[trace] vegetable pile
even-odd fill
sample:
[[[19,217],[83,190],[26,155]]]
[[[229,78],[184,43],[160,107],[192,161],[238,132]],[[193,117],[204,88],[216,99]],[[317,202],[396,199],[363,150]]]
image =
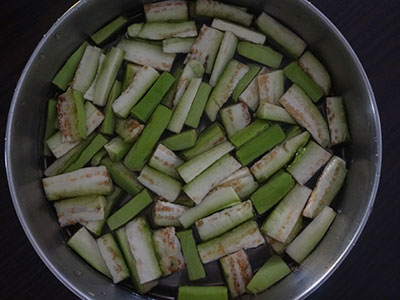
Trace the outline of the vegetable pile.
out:
[[[130,281],[137,292],[143,295],[162,283],[162,278],[181,271],[181,282],[194,281],[189,285],[180,285],[176,297],[181,300],[211,299],[235,298],[245,293],[260,293],[279,281],[305,260],[326,233],[336,214],[330,206],[345,180],[347,170],[345,160],[339,156],[342,145],[350,140],[343,98],[331,95],[331,78],[322,63],[315,57],[301,38],[264,11],[256,17],[245,8],[208,0],[187,1],[175,0],[144,5],[145,19],[119,17],[95,33],[73,53],[51,82],[57,87],[56,98],[49,100],[44,145],[45,165],[43,187],[47,199],[53,203],[61,227],[70,226],[68,245],[93,267],[117,283]],[[217,286],[209,279],[204,265],[217,260],[227,286]],[[263,247],[265,265],[254,267],[247,249]]]

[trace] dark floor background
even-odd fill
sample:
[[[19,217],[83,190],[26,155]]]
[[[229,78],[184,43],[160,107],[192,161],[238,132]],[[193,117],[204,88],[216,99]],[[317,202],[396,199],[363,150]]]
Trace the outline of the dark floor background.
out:
[[[383,133],[383,166],[380,186],[374,210],[358,242],[348,257],[331,278],[316,291],[309,299],[400,299],[400,293],[398,289],[400,285],[400,236],[399,232],[400,222],[400,180],[397,172],[400,168],[400,124],[399,120],[400,110],[399,88],[400,74],[400,0],[314,0],[310,1],[329,17],[348,40],[359,57],[368,75],[375,93],[380,113]],[[24,234],[14,211],[9,194],[4,168],[4,161],[0,159],[0,299],[73,299],[77,298],[59,282],[44,265],[34,251]],[[0,8],[0,130],[3,138],[9,105],[19,76],[31,53],[42,36],[58,17],[73,4],[76,0],[60,0],[56,1],[44,0],[29,1],[19,0],[1,0]],[[0,148],[2,153],[5,145],[2,137]]]

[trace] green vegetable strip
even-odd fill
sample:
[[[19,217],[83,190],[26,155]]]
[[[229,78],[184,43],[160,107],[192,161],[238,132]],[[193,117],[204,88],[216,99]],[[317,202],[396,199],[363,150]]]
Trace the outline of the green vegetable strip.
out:
[[[57,100],[53,99],[48,100],[47,109],[47,113],[45,131],[44,136],[43,151],[45,156],[49,156],[52,154],[51,153],[45,141],[56,132],[57,112]]]
[[[98,45],[102,44],[104,42],[110,38],[112,36],[128,22],[128,21],[125,17],[121,16],[119,17],[108,24],[92,35],[91,34],[91,39]]]
[[[199,88],[193,101],[192,105],[188,114],[185,121],[185,124],[193,128],[197,128],[199,126],[200,120],[202,115],[209,96],[211,92],[212,88],[208,83],[202,82]]]
[[[98,166],[103,158],[107,155],[107,151],[103,148],[97,152],[93,157],[91,160],[90,164],[93,166]]]
[[[276,172],[283,167],[292,159],[299,147],[304,146],[308,141],[311,135],[307,132],[304,132],[286,140],[281,144],[277,146],[259,160],[251,167],[251,171],[259,182],[261,182],[267,179]]]
[[[256,77],[252,80],[240,95],[239,94],[238,100],[247,104],[254,113],[257,109],[259,105],[260,99],[259,94],[258,77],[263,74],[264,74],[268,71],[267,67],[263,67],[258,73]]]
[[[327,231],[330,225],[333,221],[336,215],[334,210],[327,205],[308,226],[297,236],[291,244],[287,247],[286,252],[290,257],[298,263],[301,264],[316,246],[323,237]]]
[[[258,187],[258,183],[255,181],[248,168],[243,168],[233,173],[233,174],[221,181],[215,189],[220,189],[218,188],[229,186],[233,187],[239,196],[243,200],[247,199]]]
[[[263,45],[255,44],[248,42],[243,41],[238,44],[237,50],[240,55],[247,58],[270,67],[277,68],[280,66],[283,56],[271,48]]]
[[[277,255],[273,255],[259,270],[253,277],[247,286],[247,290],[254,294],[260,293],[268,288],[289,274],[291,271],[287,264]]]
[[[127,28],[127,33],[129,37],[138,37],[144,25],[144,23],[135,23],[131,25]]]
[[[134,197],[127,203],[113,214],[107,219],[107,223],[110,229],[114,230],[120,227],[131,220],[145,208],[152,203],[152,199],[146,189],[143,189],[139,194]]]
[[[175,97],[175,93],[177,88],[178,80],[175,80],[174,82],[164,97],[164,98],[161,103],[168,107],[168,108],[172,108],[173,106],[173,102]],[[183,68],[182,67],[178,67],[172,72],[174,77],[177,79],[178,78],[180,78],[183,72]]]
[[[209,216],[196,221],[195,225],[198,233],[202,241],[206,241],[210,239],[214,238],[230,230],[253,217],[253,213],[252,202],[248,200],[241,203],[223,210],[215,213]]]
[[[193,207],[187,211],[182,214],[179,218],[179,220],[184,227],[187,228],[194,224],[198,220],[211,214],[224,208],[237,204],[241,202],[240,198],[232,187],[223,187],[208,194],[208,195],[200,204]]]
[[[181,182],[163,173],[148,166],[145,166],[142,170],[138,179],[139,182],[156,194],[162,197],[167,201],[174,202],[179,195],[181,190],[182,186]]]
[[[110,158],[113,162],[121,161],[125,156],[128,152],[132,146],[133,143],[124,142],[119,136],[115,136],[109,143],[107,143],[104,147],[108,154]]]
[[[336,156],[333,156],[328,163],[321,174],[304,210],[303,209],[303,214],[305,217],[312,218],[316,217],[322,210],[326,206],[330,205],[336,195],[339,191],[343,184],[347,173],[346,164],[344,160]]]
[[[228,138],[233,135],[237,132],[249,125],[251,121],[251,116],[248,107],[245,103],[240,102],[229,106],[224,108],[220,110],[220,114],[221,120],[228,136]]]
[[[262,132],[268,127],[268,123],[264,120],[256,119],[256,120],[230,137],[229,136],[229,140],[236,146],[234,147],[239,147],[255,137]]]
[[[152,232],[149,225],[147,221],[144,217],[137,217],[131,221],[125,226],[126,232],[131,250],[136,262],[136,265],[141,283],[145,283],[159,278],[162,274],[155,250]]]
[[[158,70],[163,71],[170,71],[176,55],[172,54],[164,53],[163,50],[162,44],[158,43],[150,43],[145,41],[139,40],[123,40],[116,46],[126,52],[125,60],[141,65],[146,66],[150,66]]]
[[[87,139],[82,141],[75,147],[69,151],[64,155],[56,160],[44,171],[44,175],[48,177],[58,175],[65,172],[66,169],[73,163],[74,163],[89,144],[94,138],[96,133],[92,133]]]
[[[75,100],[75,102],[77,113],[77,126],[79,134],[82,139],[87,139],[86,115],[84,103],[85,101],[82,93],[75,90],[73,90],[73,96]]]
[[[331,79],[329,74],[323,65],[310,51],[306,51],[298,60],[299,67],[316,83],[324,90],[325,95],[329,94],[332,84]]]
[[[161,141],[162,144],[168,148],[173,151],[178,151],[187,149],[192,147],[196,144],[197,134],[196,132],[193,128],[192,130],[188,130],[171,136]]]
[[[114,190],[112,194],[108,195],[106,198],[106,205],[104,208],[104,217],[102,220],[85,222],[79,222],[83,225],[90,231],[96,235],[101,235],[106,220],[113,209],[125,193],[123,190],[116,186],[114,186]]]
[[[179,101],[175,108],[175,109],[168,126],[168,130],[177,133],[181,132],[188,114],[190,110],[198,90],[202,81],[200,78],[192,78],[188,86]]]
[[[170,120],[172,113],[169,109],[164,106],[159,105],[153,114],[148,123],[139,137],[137,141],[131,149],[125,158],[124,163],[128,169],[132,170],[139,171],[143,168],[147,161],[150,157],[152,152],[158,141],[161,136],[166,128]]]
[[[284,252],[287,247],[296,237],[300,232],[302,228],[303,218],[301,215],[296,222],[293,228],[288,236],[286,241],[284,242],[286,243],[282,243],[268,236],[264,235],[265,238],[270,247],[278,254],[280,255]]]
[[[197,16],[201,16],[216,17],[224,19],[227,19],[232,21],[246,26],[250,26],[251,22],[252,22],[253,16],[240,8],[236,6],[223,3],[218,1],[206,0],[196,0],[196,8],[195,12]]]
[[[212,27],[225,32],[230,32],[235,35],[238,39],[250,42],[257,44],[264,44],[266,39],[266,36],[262,33],[252,30],[247,27],[243,26],[227,21],[216,18],[214,18],[212,23],[211,25]],[[236,49],[236,44],[235,47]]]
[[[117,239],[129,270],[130,272],[131,278],[133,285],[138,293],[142,294],[146,293],[152,289],[152,288],[158,284],[158,281],[156,280],[141,284],[136,266],[136,262],[131,251],[128,239],[126,233],[125,226],[115,231]]]
[[[178,218],[186,211],[190,209],[190,208],[182,205],[176,204],[176,200],[172,203],[166,201],[162,201],[162,197],[158,197],[152,210],[152,216],[153,224],[158,227],[165,226],[169,226],[180,227],[182,226]]]
[[[232,299],[236,298],[241,295],[246,293],[246,287],[251,279],[252,275],[252,269],[249,260],[248,256],[244,250],[240,250],[236,252],[226,256],[220,259],[220,261],[223,271],[224,276]]]
[[[100,131],[105,134],[111,135],[114,133],[114,129],[116,118],[114,112],[112,108],[112,105],[116,99],[121,93],[121,85],[120,81],[116,80],[113,86],[109,95],[105,109],[104,114],[105,117],[101,127]]]
[[[78,159],[72,164],[67,168],[66,172],[69,172],[77,170],[85,166],[96,153],[109,141],[100,134],[97,134],[96,136],[80,155]]]
[[[74,77],[71,83],[71,88],[84,94],[90,87],[95,78],[98,68],[100,56],[102,55],[102,49],[92,46],[87,46],[83,56],[79,64]]]
[[[342,143],[350,141],[350,135],[348,126],[347,121],[346,112],[344,104],[342,97],[326,97],[326,113],[330,132],[331,142],[332,145],[336,145]]]
[[[68,86],[68,85],[72,80],[74,76],[75,72],[84,53],[88,44],[87,42],[84,42],[70,57],[63,66],[53,79],[52,83],[62,90],[65,91]]]
[[[134,64],[130,63],[129,62],[126,66],[126,70],[125,71],[121,89],[121,91],[127,90],[126,89],[131,83],[135,75],[139,69],[139,67]]]
[[[307,187],[296,184],[284,198],[279,203],[274,209],[265,222],[261,228],[262,233],[282,243],[286,242],[291,232],[295,226],[298,220],[301,215],[305,205],[312,191]]]
[[[285,93],[280,99],[279,101],[289,114],[302,126],[308,130],[316,141],[324,148],[329,146],[330,142],[329,130],[326,121],[317,107],[301,88],[297,85],[293,84]]]
[[[183,64],[189,63],[188,62],[193,59],[199,61],[204,67],[206,73],[211,74],[217,54],[219,48],[224,34],[220,31],[203,24],[201,28],[198,36],[196,40],[193,44],[191,48],[191,52],[187,56]]]
[[[232,59],[235,53],[238,42],[238,37],[230,31],[226,31],[224,34],[215,62],[211,76],[208,83],[214,87],[229,61]],[[213,22],[215,22],[215,18]]]
[[[224,133],[221,127],[218,123],[214,123],[202,132],[200,134],[196,142],[195,146],[189,149],[182,152],[183,157],[188,160],[210,149],[226,140]]]
[[[76,197],[67,199],[63,199],[63,201],[58,201],[54,203],[59,223],[61,227],[73,225],[82,221],[95,221],[104,219],[104,210],[106,203],[106,199],[102,196],[91,195],[87,195],[82,197]]]
[[[222,257],[240,250],[243,249],[255,248],[266,242],[259,230],[257,223],[253,220],[250,220],[227,232],[220,236],[206,242],[204,242],[198,245],[198,249],[201,259],[203,263],[207,263],[218,259]]]
[[[84,95],[84,98],[89,101],[93,101],[94,91],[95,87],[99,74],[104,62],[106,55],[102,53],[101,52],[98,62],[98,64],[95,77],[90,86],[87,90]]]
[[[172,273],[181,271],[186,268],[186,263],[181,250],[181,245],[179,240],[175,233],[175,227],[165,227],[155,230],[153,233],[153,239],[157,256],[163,276],[167,276]]]
[[[201,154],[184,163],[177,168],[177,170],[180,175],[184,180],[187,183],[191,181],[220,158],[234,149],[233,145],[227,141],[224,142]]]
[[[298,182],[303,185],[314,176],[317,171],[326,164],[332,155],[331,153],[325,150],[313,141],[312,140],[303,148],[299,149],[294,159],[286,169],[296,180]]]
[[[296,122],[292,117],[285,109],[278,105],[271,104],[267,102],[263,102],[265,103],[260,103],[259,107],[257,110],[257,114],[256,114],[258,118],[273,121],[287,123],[292,124],[296,124]]]
[[[142,97],[149,89],[159,76],[159,73],[153,68],[149,66],[143,66],[136,74],[133,80],[126,90],[117,98],[113,104],[113,109],[115,113],[118,117],[125,118],[128,116],[130,111],[134,106]]]
[[[163,52],[168,53],[189,53],[192,46],[196,39],[197,38],[171,38],[163,40]]]
[[[87,262],[98,271],[102,273],[111,279],[111,275],[109,271],[103,258],[102,257],[97,245],[96,240],[92,236],[87,230],[86,228],[82,227],[68,240],[67,245],[70,247],[76,252]]]
[[[184,21],[188,20],[189,15],[187,3],[186,1],[176,0],[178,1],[162,1],[154,3],[144,4],[144,10],[147,22],[159,22],[164,21],[164,22],[168,21],[173,22]]]
[[[78,142],[81,138],[80,133],[78,127],[78,121],[77,104],[73,94],[73,91],[70,87],[66,92],[58,96],[58,101],[57,105],[58,113],[58,123],[60,128],[60,132],[62,137],[62,142]]]
[[[252,162],[258,157],[264,153],[271,149],[276,145],[283,141],[286,135],[278,124],[275,124],[270,127],[251,140],[240,147],[236,152],[236,156],[242,165],[246,165]]]
[[[265,184],[258,189],[251,197],[251,199],[258,213],[262,214],[268,210],[281,200],[293,187],[295,184],[294,180],[287,172],[281,171],[276,174]]]
[[[143,122],[147,122],[151,115],[159,104],[174,82],[175,78],[171,74],[167,72],[163,72],[161,75],[146,94],[140,102],[131,110],[131,114],[137,119]]]
[[[205,71],[203,65],[197,60],[192,59],[187,63],[183,69],[182,73],[180,75],[175,89],[172,103],[172,107],[176,107],[181,99],[187,88],[191,80],[192,79],[196,78],[201,79],[203,76]]]
[[[42,180],[43,185],[46,196],[49,200],[59,200],[67,198],[91,195],[107,195],[111,193],[113,189],[112,181],[106,168],[102,166],[98,167],[92,167],[84,168],[71,172],[55,176],[44,178]]]
[[[112,276],[113,283],[116,284],[120,282],[129,277],[129,271],[122,254],[112,234],[108,233],[97,239],[97,244],[100,251]]]
[[[131,118],[125,119],[119,119],[119,117],[116,121],[115,126],[115,133],[120,137],[127,143],[131,143],[135,142],[145,127],[137,121]]]
[[[207,299],[218,300],[228,300],[228,292],[226,286],[180,286],[178,292],[178,300],[203,300]]]
[[[269,42],[277,46],[290,56],[290,57],[297,58],[303,53],[307,45],[302,39],[289,29],[281,24],[273,18],[267,14],[262,12],[255,22],[258,28],[267,35]]]
[[[224,70],[215,87],[211,93],[210,97],[206,105],[205,110],[208,117],[211,121],[215,121],[217,114],[219,110],[228,100],[237,84],[242,77],[248,72],[249,68],[246,64],[241,63],[234,59],[232,59],[227,65]]]
[[[107,54],[97,79],[94,91],[94,96],[93,103],[100,106],[104,106],[108,99],[111,90],[114,83],[120,67],[125,55],[124,51],[118,48],[113,47],[108,54]]]
[[[136,36],[137,37],[142,39],[153,40],[164,40],[169,38],[178,37],[182,38],[191,37],[197,37],[197,31],[195,21],[191,20],[192,21],[178,22],[152,22],[144,23],[140,31]]]
[[[254,79],[261,69],[259,66],[251,65],[249,67],[249,71],[240,79],[232,93],[232,99],[236,101],[240,98],[239,97],[242,93],[248,86],[251,82]]]
[[[258,89],[259,97],[259,103],[260,107],[267,104],[279,105],[279,100],[284,93],[284,74],[282,70],[277,70],[275,71],[261,74],[257,76]],[[259,108],[257,112],[261,109]]]
[[[202,263],[201,262],[200,257],[198,253],[192,230],[187,230],[185,231],[177,232],[176,236],[177,235],[179,239],[181,244],[182,250],[187,266],[187,270],[190,281],[201,279],[207,277]]]
[[[111,177],[115,184],[119,186],[131,195],[135,195],[139,193],[143,188],[142,184],[139,183],[135,174],[127,169],[124,165],[120,162],[113,163],[109,158],[106,158],[101,161],[101,165],[104,165],[110,173]]]
[[[180,158],[173,152],[162,144],[159,144],[156,149],[153,153],[149,161],[149,166],[167,175],[179,180],[180,178],[176,168],[183,163],[182,159]]]
[[[324,94],[324,90],[307,75],[300,67],[296,61],[286,66],[283,70],[286,77],[291,81],[296,84],[305,91],[310,98],[316,103]]]
[[[199,175],[195,179],[188,183],[183,187],[184,192],[198,205],[208,193],[211,190],[218,185],[218,183],[236,171],[241,167],[240,163],[235,160],[230,154],[226,154],[218,160]]]

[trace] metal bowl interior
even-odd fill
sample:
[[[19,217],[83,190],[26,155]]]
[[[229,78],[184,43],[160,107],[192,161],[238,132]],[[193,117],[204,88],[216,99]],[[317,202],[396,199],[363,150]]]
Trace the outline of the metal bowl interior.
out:
[[[142,2],[129,0],[87,0],[76,4],[59,19],[42,39],[28,62],[17,85],[9,113],[5,151],[7,172],[10,190],[16,211],[27,236],[42,260],[60,281],[79,297],[86,299],[143,299],[122,287],[116,286],[77,257],[70,248],[65,245],[65,236],[45,199],[41,186],[42,168],[42,140],[46,102],[49,95],[51,79],[71,52],[86,38],[99,27],[122,13],[126,14],[140,9]],[[340,264],[354,245],[363,229],[372,209],[379,182],[381,163],[381,133],[379,117],[373,93],[365,73],[357,57],[345,39],[330,21],[309,2],[302,0],[275,0],[263,1],[259,0],[245,1],[229,1],[258,10],[265,10],[292,28],[305,39],[312,50],[325,64],[333,78],[335,92],[345,97],[352,138],[348,177],[336,206],[339,213],[325,237],[312,254],[302,265],[283,280],[264,293],[254,297],[254,299],[303,299],[329,277]]]

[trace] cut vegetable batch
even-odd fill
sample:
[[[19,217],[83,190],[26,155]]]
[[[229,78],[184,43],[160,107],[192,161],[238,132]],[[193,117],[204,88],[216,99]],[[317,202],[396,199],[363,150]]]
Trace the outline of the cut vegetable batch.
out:
[[[144,13],[130,17],[120,16],[96,32],[72,54],[52,80],[56,93],[49,101],[43,147],[45,168],[42,182],[46,198],[53,203],[61,227],[67,227],[68,246],[95,269],[113,281],[129,287],[137,293],[157,297],[166,291],[177,300],[232,299],[245,294],[261,293],[281,280],[305,261],[324,236],[337,213],[330,206],[344,183],[347,171],[342,149],[350,140],[343,97],[332,94],[330,75],[302,38],[267,13],[254,13],[246,8],[209,0],[186,1],[170,0],[144,5]],[[169,283],[172,275],[176,283],[172,288]],[[255,255],[261,264],[252,262]]]

